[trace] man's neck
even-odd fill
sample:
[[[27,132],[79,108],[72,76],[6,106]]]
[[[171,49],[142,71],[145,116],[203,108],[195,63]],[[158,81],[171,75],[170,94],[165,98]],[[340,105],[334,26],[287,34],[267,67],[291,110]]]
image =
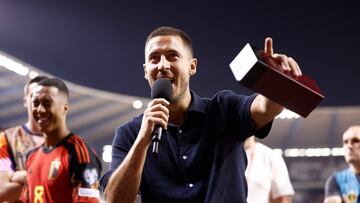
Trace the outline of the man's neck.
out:
[[[69,134],[70,134],[70,129],[69,131],[66,127],[65,129],[56,129],[50,132],[48,132],[44,133],[45,141],[45,146],[48,148],[54,147],[59,143]]]
[[[169,122],[174,124],[178,125],[182,123],[185,117],[185,115],[189,108],[191,103],[191,95],[189,90],[184,97],[183,95],[183,99],[173,103],[172,103],[168,106],[169,110]]]
[[[38,134],[40,134],[40,132],[36,124],[37,123],[31,122],[30,120],[26,122],[25,125],[27,129],[31,131],[31,133]]]

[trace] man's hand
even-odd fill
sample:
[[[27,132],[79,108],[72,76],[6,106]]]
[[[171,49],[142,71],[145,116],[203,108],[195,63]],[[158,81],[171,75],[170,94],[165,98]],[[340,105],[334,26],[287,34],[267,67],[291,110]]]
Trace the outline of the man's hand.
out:
[[[301,76],[302,74],[301,70],[297,62],[291,57],[289,57],[283,54],[279,54],[275,53],[274,55],[273,46],[273,42],[272,38],[268,37],[265,39],[264,54],[264,58],[267,64],[278,69],[279,70],[295,78]]]
[[[18,200],[24,184],[26,181],[26,171],[17,171],[13,173],[4,171],[0,171],[0,202],[7,201],[13,201]]]
[[[143,117],[141,128],[139,134],[139,138],[145,138],[145,139],[149,145],[151,143],[152,135],[153,130],[154,132],[155,125],[159,125],[166,130],[167,126],[169,117],[169,111],[167,107],[165,106],[169,105],[169,102],[164,99],[160,98],[152,100],[149,104],[147,108],[144,112]]]
[[[273,43],[272,38],[268,37],[265,40],[264,50],[262,54],[264,60],[268,65],[273,67],[282,72],[296,79],[298,77],[302,75],[302,73],[296,61],[292,58],[285,55],[281,54],[274,53],[273,48]],[[284,107],[269,99],[261,95],[258,95],[253,102],[251,106],[251,113],[252,117],[258,128],[262,128],[263,127],[272,120],[282,111]]]
[[[20,184],[24,184],[26,181],[27,174],[25,170],[21,170],[23,171],[17,171],[12,174],[10,178],[10,182],[15,182]]]

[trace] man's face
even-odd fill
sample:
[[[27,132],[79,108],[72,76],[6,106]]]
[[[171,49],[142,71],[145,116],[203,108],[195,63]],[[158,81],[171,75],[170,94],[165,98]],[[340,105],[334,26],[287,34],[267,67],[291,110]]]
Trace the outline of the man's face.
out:
[[[26,91],[25,90],[25,94],[23,98],[24,103],[24,107],[28,109],[27,110],[29,114],[30,115],[32,111],[32,101],[31,97],[33,90],[38,84],[39,83],[36,82],[29,84]]]
[[[349,163],[356,163],[360,164],[360,127],[351,127],[344,133],[343,138],[343,146],[345,154],[345,160]]]
[[[49,133],[61,127],[61,125],[65,123],[66,114],[68,109],[67,97],[62,93],[55,87],[49,86],[38,86],[34,88],[32,96],[32,115],[41,132]]]
[[[145,77],[148,81],[151,88],[155,81],[160,78],[168,78],[172,82],[173,92],[172,101],[175,102],[185,94],[189,89],[189,81],[191,75],[195,74],[196,70],[197,60],[192,57],[188,48],[184,44],[181,38],[177,36],[158,36],[149,40],[145,48],[145,60],[144,69]]]

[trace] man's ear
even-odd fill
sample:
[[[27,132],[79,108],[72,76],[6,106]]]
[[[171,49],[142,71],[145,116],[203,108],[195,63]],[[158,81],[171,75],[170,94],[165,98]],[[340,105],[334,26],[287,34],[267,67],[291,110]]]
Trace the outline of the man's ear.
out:
[[[197,59],[195,58],[193,58],[191,63],[190,66],[190,72],[189,70],[190,75],[195,75],[197,68]]]
[[[70,107],[69,103],[65,103],[64,106],[64,114],[67,114],[68,110],[69,112]]]
[[[146,64],[143,64],[144,74],[144,78],[147,79],[148,79],[147,75]]]
[[[28,108],[27,104],[27,100],[25,95],[22,99],[23,101],[23,106],[26,108]]]

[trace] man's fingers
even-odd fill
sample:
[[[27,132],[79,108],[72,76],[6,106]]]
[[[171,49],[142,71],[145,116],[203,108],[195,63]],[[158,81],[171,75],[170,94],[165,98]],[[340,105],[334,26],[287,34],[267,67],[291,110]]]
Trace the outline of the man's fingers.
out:
[[[270,56],[272,56],[274,52],[273,51],[273,42],[272,38],[268,37],[265,39],[265,44],[264,51],[265,55]]]
[[[292,58],[282,54],[274,54],[273,47],[273,41],[271,37],[268,37],[265,39],[264,54],[267,59],[268,64],[280,69],[285,72],[291,73],[292,76],[298,77],[302,75],[301,69],[300,68],[297,62]],[[274,59],[275,60],[270,60],[270,59]]]
[[[288,60],[290,66],[292,70],[293,75],[295,75],[297,77],[301,76],[302,74],[301,70],[297,62],[291,57],[289,57]]]
[[[282,70],[282,71],[289,72],[291,71],[291,68],[288,61],[288,57],[286,55],[280,54],[274,54],[273,56],[280,65]]]
[[[154,99],[148,104],[148,108],[145,110],[144,115],[145,120],[148,120],[146,121],[150,123],[148,124],[154,125],[158,124],[162,126],[162,127],[166,129],[169,117],[169,111],[167,107],[165,105],[169,102],[163,102],[166,100],[162,99]]]

